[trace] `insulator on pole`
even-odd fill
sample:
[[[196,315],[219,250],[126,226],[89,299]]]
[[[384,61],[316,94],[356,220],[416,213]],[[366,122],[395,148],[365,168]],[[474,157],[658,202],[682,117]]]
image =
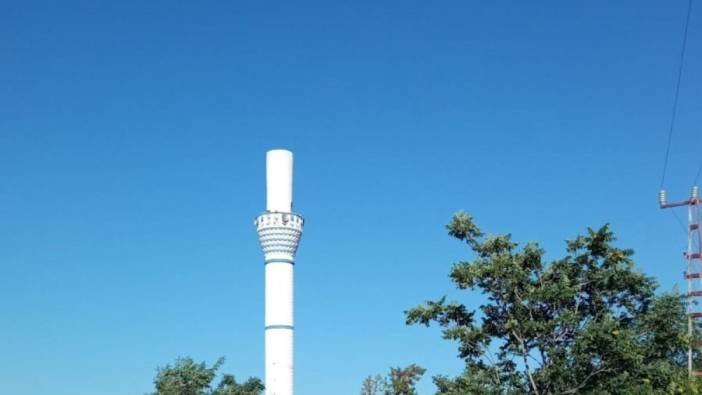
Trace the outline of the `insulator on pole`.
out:
[[[691,199],[693,200],[697,200],[699,197],[699,187],[697,186],[693,186],[691,194]]]
[[[661,207],[665,205],[666,203],[666,192],[665,190],[661,190],[659,193],[659,204]]]

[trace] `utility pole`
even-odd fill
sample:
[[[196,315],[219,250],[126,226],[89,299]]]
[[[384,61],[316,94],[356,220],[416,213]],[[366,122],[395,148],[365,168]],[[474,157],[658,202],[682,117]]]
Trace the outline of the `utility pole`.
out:
[[[688,222],[687,231],[688,235],[687,250],[684,254],[687,264],[687,269],[684,275],[687,282],[688,290],[686,296],[687,300],[688,330],[688,336],[691,341],[688,350],[688,369],[689,377],[702,377],[702,371],[694,369],[692,357],[693,348],[697,349],[702,346],[702,342],[693,338],[695,326],[699,324],[702,317],[702,309],[700,303],[702,299],[702,251],[700,250],[702,246],[702,236],[700,226],[700,204],[699,189],[697,185],[692,188],[690,199],[683,201],[668,203],[665,190],[661,190],[659,194],[659,204],[661,209],[683,207],[687,207],[688,211]]]

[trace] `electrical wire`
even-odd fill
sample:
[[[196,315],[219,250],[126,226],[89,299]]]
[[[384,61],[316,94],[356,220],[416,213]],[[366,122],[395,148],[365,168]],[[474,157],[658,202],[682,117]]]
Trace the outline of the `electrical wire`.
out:
[[[695,186],[696,186],[701,173],[702,173],[702,162],[699,167],[692,185]]]
[[[678,215],[675,210],[669,210],[673,215],[680,226],[683,232],[687,235],[688,231],[688,227],[684,225],[682,221]]]
[[[672,138],[677,112],[680,87],[687,42],[690,18],[692,7],[692,0],[688,0],[688,5],[681,52],[680,53],[677,78],[670,124],[666,148],[663,168],[660,186],[659,190],[662,190],[664,185],[668,164]]]

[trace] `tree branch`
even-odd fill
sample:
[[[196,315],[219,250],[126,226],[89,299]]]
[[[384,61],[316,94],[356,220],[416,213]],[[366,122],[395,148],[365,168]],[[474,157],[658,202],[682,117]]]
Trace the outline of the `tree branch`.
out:
[[[531,372],[528,361],[527,356],[526,348],[523,340],[513,329],[512,333],[515,338],[519,341],[521,350],[526,372],[535,395],[540,395],[539,391]]]
[[[608,368],[609,369],[600,369],[592,372],[576,387],[562,392],[559,394],[574,394],[584,387],[589,380],[590,379],[596,375],[603,372],[609,371],[613,370]]]

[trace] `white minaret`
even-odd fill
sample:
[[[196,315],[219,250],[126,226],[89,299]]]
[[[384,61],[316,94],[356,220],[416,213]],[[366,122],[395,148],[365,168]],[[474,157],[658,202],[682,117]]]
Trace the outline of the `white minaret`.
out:
[[[265,386],[266,395],[293,395],[293,335],[294,331],[293,308],[293,277],[294,259],[302,232],[304,220],[301,215],[292,213],[292,192],[293,158],[292,152],[285,150],[271,150],[266,153],[267,210],[257,218],[255,222],[265,261]]]

